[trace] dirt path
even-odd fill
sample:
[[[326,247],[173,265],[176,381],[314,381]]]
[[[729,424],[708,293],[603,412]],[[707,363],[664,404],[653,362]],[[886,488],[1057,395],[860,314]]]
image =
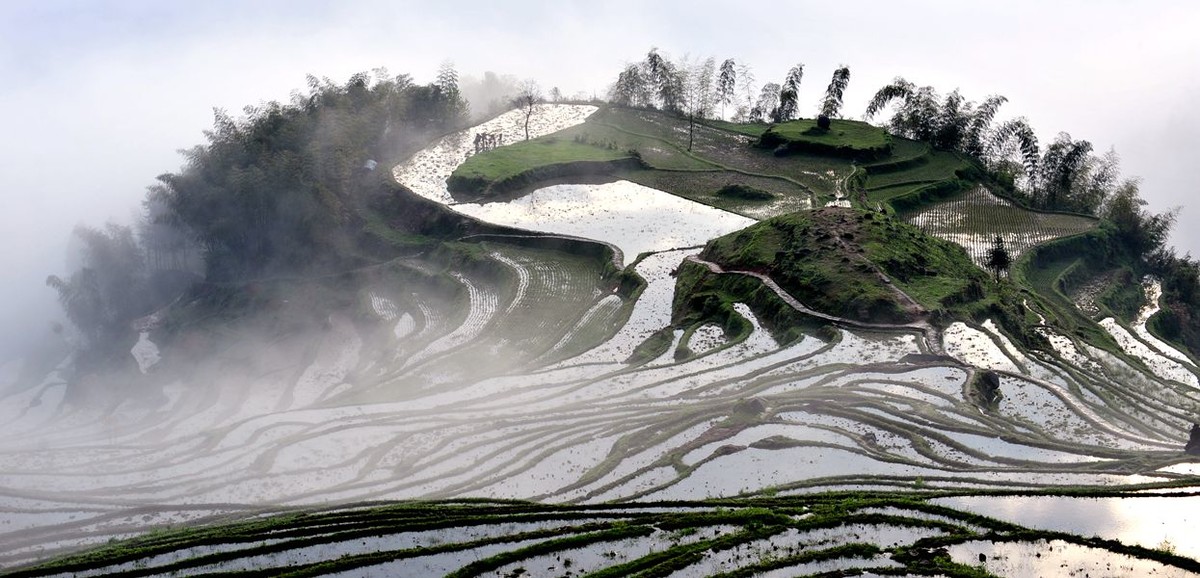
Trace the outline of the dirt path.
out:
[[[760,280],[786,303],[798,312],[827,321],[838,326],[881,331],[913,331],[921,334],[928,350],[935,355],[945,355],[939,332],[924,319],[904,324],[892,324],[863,322],[828,314],[809,308],[794,298],[768,276],[757,272],[736,270],[726,271],[719,265],[692,255],[685,259],[704,266],[716,274],[736,274],[749,276]],[[893,286],[895,290],[903,294],[899,289]],[[911,302],[910,297],[903,295]]]

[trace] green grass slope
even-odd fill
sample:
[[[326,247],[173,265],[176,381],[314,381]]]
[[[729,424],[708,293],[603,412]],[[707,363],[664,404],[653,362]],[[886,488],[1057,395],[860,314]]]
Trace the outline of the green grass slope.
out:
[[[777,217],[709,242],[700,258],[719,264],[727,270],[751,271],[768,275],[793,296],[818,311],[861,321],[907,322],[957,299],[965,292],[982,295],[982,286],[987,283],[987,275],[973,264],[961,247],[923,234],[916,228],[879,214],[853,209],[828,207],[811,211]]]
[[[521,190],[577,172],[631,181],[754,218],[765,218],[825,204],[839,194],[860,201],[846,189],[854,174],[866,176],[866,189],[888,189],[878,194],[863,194],[862,201],[886,200],[938,185],[958,191],[967,163],[952,153],[935,152],[926,144],[893,137],[881,129],[862,122],[835,120],[828,132],[817,128],[813,120],[800,120],[776,125],[735,123],[708,120],[690,125],[687,119],[658,111],[605,106],[579,125],[533,141],[501,147],[472,157],[451,176],[449,186],[458,195],[486,194],[502,189]],[[747,198],[717,194],[728,186],[750,187],[770,194],[770,198]],[[779,145],[786,154],[775,154]],[[764,140],[777,144],[763,147]],[[869,159],[870,165],[856,164]]]
[[[588,142],[582,139],[567,139],[554,135],[543,137],[498,148],[483,154],[473,155],[454,171],[447,183],[451,192],[506,192],[518,189],[528,183],[557,177],[610,172],[620,165],[620,161],[632,161],[633,166],[637,164],[635,157],[630,151]]]

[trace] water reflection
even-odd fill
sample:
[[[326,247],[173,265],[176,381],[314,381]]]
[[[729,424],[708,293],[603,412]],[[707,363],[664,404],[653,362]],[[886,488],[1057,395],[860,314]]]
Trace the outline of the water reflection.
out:
[[[621,248],[627,265],[640,253],[701,245],[710,239],[750,226],[754,220],[627,181],[601,184],[566,184],[541,188],[523,197],[507,202],[457,204],[453,206],[455,210],[488,222],[544,232],[591,238],[611,243]]]
[[[1015,496],[1007,497],[965,496],[937,499],[932,502],[958,509],[966,510],[1033,528],[1068,532],[1085,536],[1093,535],[1150,548],[1172,548],[1178,554],[1191,557],[1200,557],[1200,540],[1195,539],[1196,524],[1200,521],[1200,497],[1161,497],[1088,498],[1045,496]]]

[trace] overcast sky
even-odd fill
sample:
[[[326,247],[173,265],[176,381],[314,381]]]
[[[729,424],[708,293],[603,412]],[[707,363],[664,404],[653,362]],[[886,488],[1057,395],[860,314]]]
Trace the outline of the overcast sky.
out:
[[[793,64],[807,65],[800,96],[803,110],[812,109],[832,70],[843,62],[852,69],[845,113],[857,118],[874,90],[896,76],[946,92],[958,88],[971,101],[1000,93],[1010,98],[1000,116],[1026,116],[1045,142],[1062,130],[1093,142],[1098,152],[1116,147],[1125,173],[1142,177],[1142,191],[1154,210],[1183,205],[1174,241],[1181,250],[1200,255],[1200,208],[1188,207],[1200,162],[1200,2],[1029,1],[1021,2],[774,2],[750,13],[747,2],[588,2],[476,1],[444,2],[291,0],[176,2],[156,0],[8,0],[0,4],[0,108],[4,130],[0,144],[0,270],[4,271],[0,319],[0,352],[23,332],[44,327],[55,296],[42,282],[49,273],[63,273],[66,241],[75,223],[99,225],[110,219],[128,221],[155,175],[180,168],[177,150],[201,143],[215,106],[237,113],[247,104],[285,99],[312,74],[343,82],[353,73],[383,67],[429,83],[441,61],[452,60],[462,75],[480,75],[486,71],[536,78],[543,87],[601,95],[625,62],[640,60],[652,45],[669,56],[732,58],[750,65],[758,82],[779,81]]]

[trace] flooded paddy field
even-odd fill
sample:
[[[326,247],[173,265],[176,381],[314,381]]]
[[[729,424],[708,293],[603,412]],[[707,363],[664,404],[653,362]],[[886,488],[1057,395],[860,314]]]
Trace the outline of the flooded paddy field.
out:
[[[1195,561],[1164,550],[1122,545],[1116,541],[1031,530],[1002,520],[959,511],[918,498],[862,493],[851,499],[826,497],[729,500],[710,504],[677,502],[661,508],[636,504],[583,508],[473,501],[318,509],[223,525],[164,532],[13,572],[14,576],[108,576],[235,575],[250,572],[290,575],[369,576],[416,575],[477,576],[625,576],[641,573],[666,576],[752,576],[839,575],[998,575],[1195,576],[1199,568]]]
[[[1196,462],[1181,452],[1200,407],[1194,363],[1146,333],[1144,316],[1123,333],[1115,353],[1048,329],[1054,351],[1024,351],[993,322],[951,324],[933,345],[910,327],[872,328],[814,322],[814,329],[782,344],[767,328],[765,314],[742,302],[730,307],[750,331],[738,336],[713,323],[673,326],[674,271],[708,239],[745,227],[753,220],[630,182],[545,187],[505,203],[456,204],[445,191],[444,178],[464,156],[469,130],[446,138],[395,169],[396,178],[417,193],[483,220],[556,235],[587,238],[621,250],[621,264],[645,282],[632,292],[619,284],[609,262],[498,236],[459,240],[463,266],[448,267],[446,256],[405,257],[361,273],[344,305],[320,310],[322,330],[292,334],[231,325],[216,355],[181,369],[151,330],[130,351],[150,393],[85,404],[66,394],[65,377],[54,370],[35,383],[0,382],[0,569],[7,570],[153,530],[154,534],[88,558],[18,575],[187,575],[286,567],[315,574],[620,575],[656,568],[665,575],[784,575],[827,572],[925,570],[935,558],[975,567],[979,553],[1017,569],[1040,544],[1017,536],[1017,526],[1117,540],[1143,548],[1132,553],[1099,543],[1052,543],[1061,556],[1154,572],[1192,572],[1174,558],[1146,559],[1160,544],[1150,533],[1124,534],[1102,516],[1046,527],[1032,510],[1076,507],[1079,498],[1027,498],[1047,501],[999,507],[1010,497],[949,497],[924,502],[924,493],[1063,492],[1096,487],[1121,494],[1105,504],[1149,504],[1193,522]],[[583,122],[591,107],[546,108],[539,135]],[[983,407],[968,394],[984,372],[994,372],[1002,397]],[[1163,539],[1191,558],[1184,525],[1163,525]],[[876,496],[849,504],[824,496],[829,489]],[[374,505],[393,500],[453,500],[434,504]],[[532,504],[494,504],[482,500],[530,500]],[[1184,496],[1137,497],[1168,490]],[[836,175],[805,180],[814,188]]]

